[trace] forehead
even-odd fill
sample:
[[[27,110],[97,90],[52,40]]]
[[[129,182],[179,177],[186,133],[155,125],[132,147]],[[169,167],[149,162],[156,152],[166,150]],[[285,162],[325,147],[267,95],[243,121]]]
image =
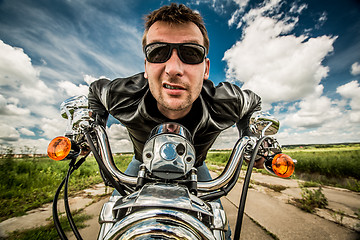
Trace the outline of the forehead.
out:
[[[166,22],[161,21],[157,21],[150,27],[147,33],[146,38],[146,44],[157,42],[181,43],[184,42],[192,42],[200,44],[204,44],[204,39],[200,30],[197,25],[192,22],[185,23],[181,24],[170,24]]]

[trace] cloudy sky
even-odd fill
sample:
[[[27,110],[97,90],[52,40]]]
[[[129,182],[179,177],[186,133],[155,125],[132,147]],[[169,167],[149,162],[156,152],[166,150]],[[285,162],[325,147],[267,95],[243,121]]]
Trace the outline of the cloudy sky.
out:
[[[281,144],[335,143],[344,142],[360,142],[360,3],[356,0],[301,0],[293,1],[271,0],[189,0],[177,1],[197,10],[203,15],[210,37],[210,77],[216,84],[222,81],[230,81],[246,89],[251,89],[262,97],[264,109],[276,116],[282,122],[277,138]],[[66,122],[59,115],[59,104],[72,95],[87,94],[89,84],[102,76],[111,79],[129,76],[142,71],[144,58],[141,48],[144,15],[170,1],[82,0],[0,0],[0,144],[2,148],[12,146],[18,150],[24,146],[36,148],[38,153],[44,153],[50,139],[64,133]],[[108,130],[115,151],[130,151],[131,145],[124,128],[111,118]],[[232,147],[236,139],[235,128],[231,128],[219,137],[215,147]]]

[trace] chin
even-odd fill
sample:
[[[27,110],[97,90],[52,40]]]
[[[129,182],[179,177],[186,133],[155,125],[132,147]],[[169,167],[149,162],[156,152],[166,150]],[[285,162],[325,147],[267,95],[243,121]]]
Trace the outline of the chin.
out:
[[[165,103],[165,108],[172,111],[181,111],[186,109],[190,107],[190,106],[192,106],[187,103],[167,103],[166,105]]]

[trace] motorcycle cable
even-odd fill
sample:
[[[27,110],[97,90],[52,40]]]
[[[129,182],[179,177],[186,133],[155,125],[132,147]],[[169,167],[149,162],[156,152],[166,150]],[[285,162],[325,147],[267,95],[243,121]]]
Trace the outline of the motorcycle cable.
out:
[[[66,178],[66,176],[60,184],[55,194],[53,201],[52,213],[53,217],[54,224],[60,238],[60,239],[65,240],[67,240],[68,239],[65,234],[61,226],[61,224],[58,216],[57,205],[59,195],[62,188],[65,182]]]
[[[235,232],[234,236],[234,240],[240,239],[240,236],[243,218],[244,210],[247,194],[248,189],[253,168],[257,154],[258,151],[264,141],[271,137],[266,136],[260,139],[259,139],[253,151],[253,153],[247,169],[244,181],[239,205],[237,219]]]
[[[241,171],[242,161],[241,162],[239,165],[239,166],[234,175],[227,185],[226,185],[219,190],[215,192],[212,192],[208,194],[200,196],[198,197],[204,201],[212,201],[220,199],[222,197],[227,195],[233,188],[237,182],[237,180],[239,177]]]
[[[98,152],[97,151],[95,146],[92,140],[89,132],[85,132],[85,136],[90,148],[93,153],[94,157],[96,160],[100,168],[108,179],[112,185],[122,196],[126,196],[126,192],[124,191],[123,186],[119,184],[105,166],[103,162],[102,163],[101,158]]]
[[[64,240],[66,240],[68,239],[65,234],[62,228],[59,218],[57,208],[58,198],[63,187],[67,180],[67,174],[66,176],[60,184],[55,194],[53,201],[52,212],[54,224],[60,238],[60,239]],[[73,161],[69,163],[69,172],[71,168],[71,172],[70,174],[74,171],[79,168],[81,164],[85,161],[86,157],[88,156],[90,152],[83,157],[75,164],[72,163],[76,161],[70,160]]]
[[[75,169],[74,168],[76,159],[75,157],[74,162],[71,162],[74,160],[71,160],[70,166],[68,171],[65,183],[64,190],[64,204],[67,218],[70,226],[76,238],[77,239],[82,240],[82,238],[74,222],[70,209],[68,201],[68,184],[70,177],[70,176]]]

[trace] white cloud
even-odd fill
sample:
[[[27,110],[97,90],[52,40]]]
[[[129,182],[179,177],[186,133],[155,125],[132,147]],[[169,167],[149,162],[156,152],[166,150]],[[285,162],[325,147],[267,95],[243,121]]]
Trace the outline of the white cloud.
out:
[[[89,92],[89,87],[91,83],[101,78],[102,80],[103,78],[108,79],[104,76],[102,76],[98,78],[96,78],[90,75],[85,75],[84,74],[83,79],[86,84],[87,85],[81,84],[77,85],[72,82],[68,81],[62,81],[58,83],[58,85],[61,89],[65,91],[66,94],[70,97],[78,95],[83,95],[87,96]]]
[[[126,128],[120,124],[113,124],[108,128],[106,129],[107,131],[112,152],[116,153],[117,152],[131,152],[133,151],[133,147],[129,137],[128,132]]]
[[[40,71],[33,66],[30,58],[22,49],[11,46],[0,41],[0,84],[3,88],[1,89],[0,98],[0,125],[1,132],[0,137],[0,143],[4,145],[11,146],[18,152],[25,143],[28,146],[36,146],[41,154],[46,152],[47,141],[42,136],[50,138],[63,134],[66,127],[66,121],[62,121],[59,111],[58,106],[54,107],[55,99],[60,94],[55,94],[55,91],[47,86],[40,78]],[[42,131],[42,135],[37,136],[37,140],[24,138],[20,138],[20,134],[31,138],[37,135],[28,128],[37,128]]]
[[[249,0],[234,0],[234,1],[239,7],[232,15],[228,22],[228,25],[231,26],[237,22],[240,17],[242,13],[243,13],[249,2]],[[242,25],[241,24],[237,26],[239,27],[238,28]]]
[[[87,85],[81,85],[83,84],[78,85],[78,86],[73,83],[69,81],[63,81],[59,83],[58,86],[65,91],[68,96],[84,95],[87,96],[89,91],[88,90],[89,86]]]
[[[348,83],[338,87],[336,91],[338,93],[343,97],[347,99],[350,99],[350,105],[353,110],[360,110],[360,86],[358,81],[352,81]]]
[[[356,123],[360,123],[360,105],[359,107],[360,99],[360,86],[358,81],[352,81],[348,83],[338,87],[336,91],[338,93],[344,98],[348,100],[349,102],[350,109],[347,109],[346,112],[349,116],[349,120],[352,122]]]
[[[125,11],[128,15],[131,10],[125,3],[119,3],[116,7],[119,11],[112,13],[91,2],[76,2],[62,3],[69,12],[78,12],[70,19],[65,12],[56,12],[56,19],[48,3],[38,6],[25,1],[21,1],[16,4],[7,1],[3,7],[9,10],[9,19],[17,19],[8,24],[0,23],[1,32],[5,33],[9,42],[16,42],[21,48],[10,45],[0,40],[0,116],[0,124],[6,124],[12,132],[11,139],[15,140],[17,135],[15,133],[38,138],[45,140],[63,134],[66,124],[60,116],[59,106],[62,101],[71,96],[78,95],[88,95],[88,85],[96,79],[94,75],[98,73],[113,76],[124,76],[132,74],[143,69],[143,56],[141,45],[142,29],[137,20],[126,18],[118,12]],[[26,138],[12,143],[17,144],[22,144]],[[105,33],[113,37],[109,38],[103,38]],[[41,131],[29,132],[29,129],[37,129]],[[33,62],[29,56],[34,56]]]
[[[320,82],[328,76],[329,68],[322,63],[325,57],[333,51],[333,44],[337,37],[321,36],[311,38],[305,35],[296,35],[291,33],[296,26],[300,18],[294,15],[299,14],[307,8],[306,4],[299,5],[293,4],[289,16],[284,12],[280,12],[281,0],[264,1],[262,5],[251,10],[242,17],[233,15],[230,21],[234,25],[238,20],[238,27],[242,27],[243,33],[242,38],[226,52],[223,59],[227,62],[227,81],[241,81],[243,89],[250,88],[263,98],[263,108],[274,111],[275,115],[280,121],[280,130],[276,137],[280,143],[292,144],[317,143],[334,143],[348,141],[358,141],[360,137],[360,120],[360,90],[358,81],[353,81],[337,88],[337,92],[342,97],[338,100],[332,99],[324,95],[324,87]],[[221,135],[215,145],[221,146],[222,141],[235,142],[236,138],[230,136],[235,135],[234,129],[229,129],[225,135]],[[318,24],[322,24],[328,19],[325,11],[319,18]],[[357,74],[358,63],[354,63],[352,67],[352,75]]]
[[[19,139],[20,135],[17,130],[13,127],[9,125],[1,123],[0,124],[0,143],[5,143],[9,141],[12,142],[12,141],[16,141]]]
[[[47,152],[47,148],[50,141],[48,139],[40,138],[36,139],[22,138],[21,140],[20,138],[16,145],[14,145],[15,152],[20,153],[22,148],[25,146],[31,148],[31,153],[42,154],[46,154]]]
[[[323,126],[326,123],[341,116],[341,111],[338,106],[327,97],[321,96],[323,87],[320,84],[318,87],[317,94],[307,97],[300,101],[297,106],[297,110],[291,113],[291,112],[287,114],[282,122],[285,126],[304,128],[314,128]]]
[[[360,138],[360,110],[358,104],[360,101],[360,87],[358,81],[352,81],[337,88],[337,91],[343,99],[337,100],[332,100],[328,97],[322,96],[322,89],[315,95],[305,98],[297,104],[295,109],[284,114],[279,114],[283,128],[281,128],[277,138],[287,144],[320,143],[358,142]]]
[[[84,75],[83,77],[85,82],[90,86],[91,83],[99,79],[108,79],[108,78],[104,76],[100,76],[99,78],[94,77],[90,75]]]
[[[2,95],[7,95],[16,98],[20,99],[22,102],[27,101],[40,102],[45,101],[48,103],[52,103],[54,102],[53,98],[55,91],[47,87],[44,82],[39,79],[39,71],[35,69],[32,65],[31,60],[28,55],[24,53],[23,49],[19,48],[13,47],[7,44],[0,40],[0,86],[7,87],[11,89],[11,93],[6,93],[6,89],[2,91]]]
[[[359,75],[360,73],[360,64],[357,62],[356,62],[352,64],[351,69],[351,74],[355,76],[355,75]]]
[[[295,3],[294,2],[289,12],[291,13],[295,13],[300,14],[304,11],[303,10],[307,9],[308,5],[307,4],[303,4],[299,6]]]
[[[0,84],[2,87],[0,94],[0,114],[3,118],[0,118],[1,130],[0,143],[13,146],[15,148],[21,147],[22,142],[26,141],[40,147],[35,141],[20,139],[20,133],[25,136],[35,137],[37,135],[33,132],[28,128],[37,128],[41,130],[37,137],[41,138],[45,137],[49,139],[63,134],[66,128],[66,120],[62,119],[60,115],[59,107],[56,103],[55,98],[61,98],[65,100],[67,97],[77,95],[88,95],[88,84],[97,79],[89,75],[84,75],[84,80],[87,84],[81,84],[77,85],[68,81],[62,81],[58,83],[61,91],[57,90],[56,95],[54,90],[48,87],[40,78],[40,71],[33,66],[30,58],[22,49],[13,47],[0,41]],[[42,145],[39,151],[43,154],[46,150],[46,145]],[[47,141],[44,139],[43,144]]]
[[[350,119],[351,112],[344,111],[340,114],[336,118],[330,117],[319,127],[315,128],[309,128],[286,126],[281,127],[279,132],[276,136],[280,143],[285,144],[320,144],[333,143],[354,142],[358,142],[360,138],[360,124],[354,124]],[[284,123],[284,120],[279,122]]]
[[[113,124],[108,128],[107,129],[109,138],[116,140],[125,139],[130,140],[127,129],[122,125],[120,124]]]
[[[55,137],[63,135],[66,129],[67,124],[67,120],[59,117],[60,118],[53,119],[45,118],[41,119],[40,125],[40,129],[44,132],[43,135],[49,139],[55,138]]]
[[[35,133],[32,131],[26,128],[20,128],[19,131],[20,133],[26,136],[35,136]]]
[[[29,109],[26,109],[18,107],[17,105],[19,101],[15,98],[11,98],[7,100],[4,96],[0,94],[0,115],[29,115],[30,113]]]
[[[320,29],[327,20],[327,13],[325,12],[323,12],[320,17],[319,16],[318,22],[315,27],[316,29]]]
[[[327,54],[333,51],[333,44],[336,38],[327,36],[322,36],[315,38],[308,38],[305,36],[296,36],[288,33],[294,29],[299,18],[294,17],[269,17],[265,15],[269,12],[276,12],[279,5],[279,1],[270,1],[261,8],[253,9],[244,16],[242,20],[245,24],[242,38],[226,52],[223,59],[227,62],[227,77],[228,81],[238,81],[243,83],[242,89],[251,89],[262,97],[264,103],[269,104],[281,101],[292,101],[301,99],[312,94],[323,78],[327,76],[329,68],[320,64]]]
[[[234,146],[239,135],[238,130],[235,126],[233,126],[229,128],[222,132],[221,133],[216,140],[211,148],[214,149],[232,149]]]
[[[38,75],[38,71],[33,67],[31,63],[31,59],[24,53],[23,49],[11,46],[6,44],[0,39],[0,86],[6,86],[17,87],[21,85],[31,86],[31,84],[35,83],[37,79]]]

